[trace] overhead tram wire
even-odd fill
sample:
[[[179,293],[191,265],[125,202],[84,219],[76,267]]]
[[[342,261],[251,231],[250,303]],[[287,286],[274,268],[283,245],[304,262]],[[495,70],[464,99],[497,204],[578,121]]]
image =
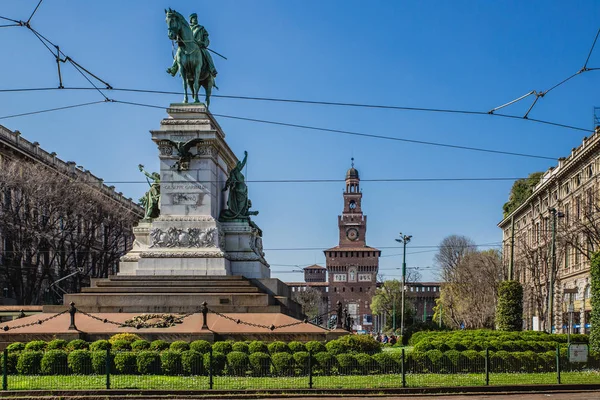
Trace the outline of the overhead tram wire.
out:
[[[282,126],[333,133],[337,133],[355,136],[365,137],[403,142],[410,143],[464,150],[507,155],[540,159],[544,159],[556,161],[559,157],[549,157],[545,156],[511,152],[457,145],[425,141],[414,140],[388,136],[369,134],[365,133],[334,129],[324,128],[312,126],[257,119],[220,114],[211,114],[214,116],[237,120]],[[141,103],[117,100],[112,100],[112,102],[137,106],[159,109],[165,109],[165,107]]]
[[[60,107],[49,109],[35,111],[23,113],[4,116],[0,116],[0,120],[18,117],[38,114],[50,112],[75,108],[102,103],[106,103],[106,100],[100,100],[98,101],[90,102]]]
[[[491,113],[488,111],[480,111],[453,109],[448,109],[417,107],[399,106],[370,104],[335,102],[276,98],[248,96],[224,95],[212,94],[211,96],[217,98],[274,102],[332,106],[351,107],[394,110],[445,113],[470,115],[491,116],[519,120],[523,120],[557,127],[567,129],[593,133],[594,131],[590,129],[549,121],[499,113]],[[106,90],[136,93],[175,95],[181,95],[183,92],[124,88],[114,88],[102,80],[90,73],[95,78],[107,85]],[[94,88],[84,87],[47,87],[43,88],[28,88],[0,89],[0,93],[11,92],[46,91],[61,90],[94,90]],[[155,108],[167,108],[158,106]]]

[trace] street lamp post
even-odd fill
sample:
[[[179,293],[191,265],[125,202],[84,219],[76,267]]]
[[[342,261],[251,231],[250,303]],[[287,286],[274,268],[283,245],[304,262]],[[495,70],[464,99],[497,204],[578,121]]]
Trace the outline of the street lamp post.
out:
[[[556,223],[557,217],[564,217],[564,214],[554,208],[550,208],[548,209],[552,216],[552,230],[551,253],[551,271],[549,271],[549,284],[548,309],[548,313],[549,333],[553,333],[553,311],[554,301],[554,285],[556,266]]]
[[[400,239],[394,239],[398,242],[403,243],[403,252],[402,275],[402,284],[401,291],[402,289],[401,298],[401,335],[405,334],[404,333],[404,323],[405,297],[406,275],[406,246],[410,241],[412,237],[411,235],[404,235],[400,232]]]

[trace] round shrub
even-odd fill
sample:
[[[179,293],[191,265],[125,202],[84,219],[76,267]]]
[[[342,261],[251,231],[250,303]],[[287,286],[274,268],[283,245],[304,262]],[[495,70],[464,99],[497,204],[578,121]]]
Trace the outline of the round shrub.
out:
[[[137,369],[140,374],[145,375],[156,375],[161,373],[161,359],[159,353],[155,351],[140,351],[137,355]]]
[[[360,353],[353,356],[356,360],[359,371],[359,373],[364,374],[369,374],[378,372],[378,365],[371,356],[365,353]]]
[[[204,354],[209,352],[212,346],[211,345],[208,341],[204,340],[197,340],[190,343],[190,350],[192,350],[199,353]]]
[[[237,342],[232,345],[232,351],[236,351],[245,353],[246,354],[250,353],[249,352],[249,345],[243,342]]]
[[[252,341],[249,345],[249,351],[251,354],[256,352],[267,353],[269,352],[268,347],[264,342],[255,340],[256,341]]]
[[[337,354],[336,357],[338,372],[341,374],[349,374],[354,373],[356,368],[357,364],[355,357],[351,354],[345,353]]]
[[[461,354],[459,351],[455,350],[449,350],[444,353],[444,355],[450,362],[454,367],[458,366],[461,359]]]
[[[98,350],[96,351],[91,351],[91,361],[93,373],[96,374],[102,375],[106,373],[106,364],[107,350]],[[111,366],[111,370],[114,371],[114,358],[112,354],[109,354]]]
[[[169,348],[169,344],[166,341],[162,340],[155,340],[151,342],[150,346],[150,350],[155,351],[161,351],[165,350]]]
[[[346,335],[336,340],[340,343],[346,347],[347,351],[355,353],[373,353],[381,351],[381,343],[377,342],[371,335]]]
[[[221,353],[226,355],[227,354],[232,351],[232,346],[231,342],[227,341],[222,341],[218,342],[215,342],[212,346],[213,351],[216,352]]]
[[[181,361],[182,365],[183,373],[187,375],[200,375],[204,373],[203,354],[197,351],[193,350],[189,350],[181,353]]]
[[[182,352],[169,350],[168,351],[164,351],[160,354],[161,362],[161,367],[163,374],[168,375],[180,375],[183,373],[182,360]]]
[[[23,351],[19,356],[16,367],[17,372],[22,375],[39,375],[41,371],[40,370],[41,362],[43,355],[43,351]]]
[[[129,352],[118,352],[114,357],[115,369],[118,373],[128,375],[135,374],[137,371],[137,358],[135,353]]]
[[[278,353],[287,353],[291,352],[287,344],[281,341],[274,341],[268,345],[268,349],[270,354],[272,355]]]
[[[137,340],[131,343],[131,350],[134,351],[138,351],[149,350],[150,348],[150,342],[142,339],[141,340]]]
[[[89,349],[89,344],[84,340],[80,339],[76,339],[71,341],[67,344],[66,349],[68,351],[81,350],[85,350]]]
[[[126,351],[130,351],[131,349],[131,343],[133,343],[126,340],[118,340],[111,343],[111,348],[112,350],[117,352]]]
[[[41,373],[48,375],[68,375],[67,353],[63,350],[47,350],[44,354],[41,360]]]
[[[249,361],[252,371],[255,376],[268,376],[270,372],[271,361],[271,357],[265,352],[252,352],[249,357]]]
[[[327,349],[323,343],[316,341],[310,341],[305,344],[306,349],[314,354],[327,351]]]
[[[380,352],[382,353],[377,353],[372,356],[378,366],[380,371],[383,373],[399,372],[399,366],[393,358],[388,352]]]
[[[18,361],[19,355],[19,353],[15,352],[10,352],[8,353],[7,362],[7,374],[15,374],[16,372],[16,366]],[[4,365],[4,352],[0,352],[0,365]]]
[[[90,346],[90,351],[95,351],[106,350],[111,349],[111,345],[109,341],[105,340],[98,340],[96,341],[91,343]]]
[[[25,344],[20,342],[14,342],[7,346],[7,350],[10,352],[17,352],[25,350]]]
[[[46,349],[47,345],[48,344],[44,341],[40,340],[34,340],[36,341],[31,341],[26,344],[24,350],[27,351],[42,351]]]
[[[114,345],[114,342],[119,340],[123,340],[127,341],[131,343],[135,341],[135,340],[139,340],[143,338],[135,334],[131,333],[119,333],[114,335],[109,338],[109,342]]]
[[[212,356],[212,369],[213,375],[222,375],[225,369],[227,361],[226,355],[222,353],[213,351]],[[204,356],[204,367],[206,371],[209,371],[210,363],[210,353],[206,353]]]
[[[68,365],[72,372],[79,375],[91,374],[92,372],[91,353],[87,350],[72,350],[68,355]]]
[[[288,345],[289,348],[292,353],[301,352],[306,352],[307,350],[306,346],[302,343],[297,341],[291,341],[293,342],[289,342]]]
[[[171,350],[180,352],[190,350],[190,346],[187,342],[183,341],[174,341],[176,342],[172,342],[169,348]]]
[[[442,351],[436,349],[425,352],[425,355],[428,361],[428,367],[431,372],[435,373],[439,373],[444,363],[444,355]]]
[[[332,369],[335,365],[336,361],[333,355],[325,351],[315,353],[314,357],[316,362],[316,372],[323,375],[329,375]]]
[[[243,352],[237,351],[233,351],[227,354],[227,367],[229,375],[238,376],[244,376],[249,366],[249,358],[247,354]]]
[[[293,375],[294,369],[294,361],[292,355],[286,352],[278,352],[271,355],[271,359],[273,367],[273,374],[280,376],[289,376]]]
[[[308,373],[309,363],[309,359],[310,357],[308,352],[304,351],[300,351],[293,353],[293,357],[296,371],[300,374],[306,374]]]
[[[327,351],[334,355],[337,355],[349,352],[347,346],[338,340],[334,340],[327,342],[325,346],[326,346]]]
[[[46,351],[47,350],[64,350],[66,347],[68,342],[66,340],[60,339],[55,339],[47,343]]]

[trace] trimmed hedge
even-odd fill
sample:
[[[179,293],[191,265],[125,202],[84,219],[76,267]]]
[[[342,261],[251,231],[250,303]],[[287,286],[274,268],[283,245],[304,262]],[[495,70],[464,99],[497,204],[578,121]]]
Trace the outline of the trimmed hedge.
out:
[[[114,351],[128,351],[132,350],[132,342],[125,340],[116,340],[111,343],[111,349]]]
[[[194,350],[189,350],[181,353],[181,361],[183,373],[187,375],[201,375],[205,373],[204,365],[203,354]]]
[[[169,344],[166,341],[162,340],[155,340],[151,342],[150,346],[150,350],[155,351],[161,351],[165,350],[169,348]]]
[[[108,351],[104,350],[91,351],[91,359],[92,369],[94,374],[102,374],[102,375],[106,373],[106,362],[107,352]],[[114,362],[114,358],[112,354],[110,354],[110,361],[111,365],[110,367],[111,371],[115,371]]]
[[[27,351],[42,351],[46,349],[47,345],[48,344],[44,341],[40,340],[36,340],[29,342],[25,345],[24,350]]]
[[[14,342],[7,346],[7,350],[10,352],[19,352],[25,350],[25,344],[20,342]]]
[[[259,352],[262,353],[269,353],[268,347],[264,342],[254,340],[256,341],[252,341],[249,345],[249,351],[251,354]]]
[[[273,355],[277,353],[290,353],[290,349],[286,343],[279,341],[274,341],[267,346],[270,354]]]
[[[41,361],[43,357],[43,351],[35,351],[25,351],[20,354],[16,365],[16,369],[19,374],[24,375],[36,375],[40,374]]]
[[[590,337],[590,349],[594,351],[600,351],[600,252],[595,252],[592,256],[590,261],[591,293],[591,307],[590,322],[591,326]]]
[[[177,351],[180,352],[190,350],[190,346],[187,342],[183,341],[176,341],[171,343],[169,349],[173,351]]]
[[[68,365],[70,369],[74,374],[83,375],[90,374],[93,372],[91,354],[89,350],[72,350],[68,355]]]
[[[65,350],[66,347],[68,343],[66,340],[60,339],[55,339],[47,343],[46,351],[47,350]]]
[[[271,364],[271,359],[270,355],[265,352],[252,352],[249,357],[249,361],[252,373],[256,376],[269,376]]]
[[[137,373],[137,358],[135,353],[129,352],[118,352],[114,357],[114,364],[116,372],[122,374],[129,375]]]
[[[282,376],[292,376],[294,373],[294,360],[291,354],[287,352],[277,352],[271,355],[271,360],[273,367],[272,371],[273,375]]]
[[[249,354],[249,346],[247,343],[243,342],[237,342],[232,345],[232,351],[236,351],[246,353],[244,354]]]
[[[161,358],[159,353],[155,351],[145,351],[147,350],[138,352],[136,358],[137,370],[140,374],[145,375],[159,375],[161,372]]]
[[[306,349],[314,354],[327,351],[327,350],[326,346],[322,343],[317,341],[310,341],[305,344]]]
[[[105,340],[98,340],[96,341],[91,343],[90,346],[90,351],[97,351],[111,349],[111,345],[109,341]]]
[[[17,369],[16,368],[19,356],[19,352],[10,352],[8,353],[7,362],[7,373],[9,374],[13,374],[17,373]],[[4,352],[0,352],[0,365],[4,365]]]
[[[306,346],[302,343],[297,341],[293,341],[288,343],[288,347],[292,353],[302,352],[306,352],[307,351]]]
[[[213,375],[222,375],[226,367],[227,363],[227,358],[225,354],[219,352],[213,351],[212,356],[212,369]],[[206,353],[208,354],[204,354],[204,369],[209,372],[210,364],[210,353]]]
[[[504,281],[499,284],[498,291],[498,301],[496,309],[496,319],[497,329],[501,331],[521,331],[523,323],[522,321],[523,315],[523,286],[517,281],[512,280],[510,281]]]
[[[67,351],[82,350],[88,350],[89,348],[89,343],[84,340],[80,339],[76,339],[71,341],[67,344],[66,349]]]
[[[208,353],[212,347],[210,343],[208,341],[204,340],[197,340],[190,343],[190,350],[192,350],[202,354]]]
[[[149,350],[150,348],[150,342],[142,339],[141,340],[137,340],[131,343],[131,350],[134,351],[138,351]]]
[[[226,355],[227,354],[232,351],[232,346],[231,342],[225,341],[221,341],[219,342],[215,342],[212,346],[213,351],[216,352],[221,353]]]
[[[182,358],[182,352],[178,351],[168,350],[160,353],[161,365],[161,369],[164,375],[180,375],[183,373]]]
[[[243,352],[237,351],[233,351],[227,354],[227,369],[228,375],[233,376],[244,376],[249,367],[249,358],[247,354]]]
[[[143,339],[141,337],[135,334],[131,333],[119,333],[110,337],[108,340],[111,344],[114,344],[114,342],[119,340],[123,340],[127,341],[131,343],[137,340]]]
[[[49,350],[45,352],[41,360],[41,373],[47,375],[67,375],[69,372],[69,367],[67,361],[67,353],[63,350],[54,349],[56,350]]]

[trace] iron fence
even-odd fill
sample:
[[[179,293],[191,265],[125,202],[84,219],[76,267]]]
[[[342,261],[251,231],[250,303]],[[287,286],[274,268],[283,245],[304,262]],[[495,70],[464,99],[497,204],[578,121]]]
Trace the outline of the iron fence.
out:
[[[99,351],[78,350],[67,353],[63,351],[29,351],[27,356],[5,350],[2,356],[2,390],[83,390],[106,389],[218,390],[305,389],[363,389],[417,387],[442,387],[535,384],[581,384],[600,383],[600,358],[591,358],[585,363],[571,363],[564,351],[515,356],[506,352],[474,352],[469,356],[449,352],[438,358],[426,357],[415,353],[409,354],[401,349],[396,352],[385,352],[374,354],[344,354],[335,356],[328,353],[314,354],[310,352],[264,354],[223,354],[210,351],[204,354],[193,351],[136,352],[103,350]]]

